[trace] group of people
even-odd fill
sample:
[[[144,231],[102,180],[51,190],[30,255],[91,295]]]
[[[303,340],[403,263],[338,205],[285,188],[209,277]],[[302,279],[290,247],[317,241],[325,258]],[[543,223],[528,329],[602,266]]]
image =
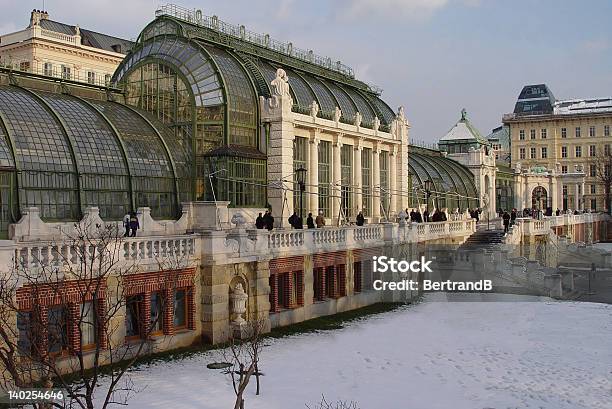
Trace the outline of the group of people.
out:
[[[414,209],[410,210],[410,213],[407,208],[405,211],[407,215],[405,219],[415,223],[432,222],[439,222],[448,220],[446,213],[437,209],[431,215],[427,209],[422,213],[418,210],[415,211]]]
[[[274,218],[272,215],[270,210],[266,210],[264,215],[263,216],[261,212],[256,219],[255,225],[257,229],[263,229],[272,230],[274,226]]]
[[[135,212],[130,212],[125,215],[123,219],[123,224],[125,231],[124,237],[135,237],[138,229],[139,229],[139,221]]]

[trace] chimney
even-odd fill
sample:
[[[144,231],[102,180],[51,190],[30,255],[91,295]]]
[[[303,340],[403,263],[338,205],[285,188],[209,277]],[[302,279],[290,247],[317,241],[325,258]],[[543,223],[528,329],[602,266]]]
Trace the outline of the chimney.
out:
[[[30,26],[31,27],[38,25],[39,25],[41,20],[50,18],[48,12],[35,9],[33,9],[31,13]]]

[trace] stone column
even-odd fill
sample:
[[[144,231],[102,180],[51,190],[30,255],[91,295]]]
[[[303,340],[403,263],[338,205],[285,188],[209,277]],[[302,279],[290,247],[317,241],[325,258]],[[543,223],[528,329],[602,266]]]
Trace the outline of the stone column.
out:
[[[373,176],[372,185],[372,221],[377,223],[380,219],[380,206],[381,202],[380,179],[380,160],[379,156],[380,152],[380,145],[376,142],[372,150],[372,172]]]
[[[396,214],[398,210],[397,205],[400,192],[397,186],[397,146],[393,145],[390,149],[389,154],[389,174],[390,172],[389,182],[390,198],[389,196],[390,203],[389,214]]]
[[[585,197],[585,184],[584,179],[581,184],[581,195],[582,201],[581,210],[583,210],[587,208],[587,206],[585,202],[584,195]]]
[[[574,210],[580,210],[580,200],[579,187],[579,183],[576,183],[575,186],[575,191],[574,206]]]
[[[284,204],[285,195],[281,187],[283,179],[288,180],[284,184],[292,186],[293,160],[293,116],[292,109],[293,101],[289,91],[288,79],[284,70],[278,68],[275,79],[271,83],[272,96],[268,98],[260,97],[261,117],[262,123],[269,124],[270,132],[269,138],[267,176],[268,181],[271,185],[268,189],[268,201],[272,207],[272,212],[277,226],[282,226],[284,221],[293,213],[293,202],[291,192],[287,192],[287,203]]]
[[[362,143],[364,138],[360,138],[355,141],[354,149],[353,172],[353,181],[354,191],[353,196],[354,206],[357,210],[357,215],[361,209],[362,211],[363,194],[362,187],[363,189],[362,180],[362,166],[361,157],[363,148]]]
[[[337,224],[340,208],[340,204],[341,186],[343,182],[341,180],[341,162],[342,134],[338,134],[332,146],[332,183],[331,196],[332,194],[331,203],[331,213],[332,225]]]
[[[319,144],[318,129],[313,129],[311,132],[311,136],[309,141],[308,182],[309,185],[307,189],[308,194],[307,203],[307,208],[309,212],[312,212],[314,219],[318,214],[318,161],[318,148]]]

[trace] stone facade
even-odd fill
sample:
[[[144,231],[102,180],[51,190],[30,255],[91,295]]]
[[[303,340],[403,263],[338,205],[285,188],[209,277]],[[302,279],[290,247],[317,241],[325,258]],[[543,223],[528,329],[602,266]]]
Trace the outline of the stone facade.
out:
[[[371,179],[369,183],[372,190],[369,208],[365,210],[369,222],[375,223],[382,219],[392,219],[400,210],[408,207],[409,190],[405,182],[408,178],[408,134],[409,124],[404,115],[404,110],[400,107],[389,132],[381,132],[376,125],[373,129],[361,127],[358,120],[353,124],[347,124],[339,121],[340,113],[331,119],[317,117],[318,107],[313,105],[313,116],[291,111],[293,101],[290,95],[285,72],[279,68],[276,79],[270,83],[274,91],[271,98],[260,97],[261,121],[269,126],[270,141],[268,153],[268,180],[272,187],[268,192],[268,197],[277,226],[287,225],[286,219],[294,212],[293,195],[299,193],[293,189],[294,161],[294,138],[303,138],[306,142],[306,162],[307,176],[304,206],[304,213],[312,213],[315,218],[319,213],[320,187],[328,188],[329,206],[326,213],[327,224],[337,225],[343,217],[353,218],[363,209],[362,162],[362,151],[367,148],[371,155]],[[319,176],[319,152],[321,141],[330,145],[329,166],[329,182],[321,182]],[[341,151],[344,146],[350,146],[352,156],[350,160],[351,175],[350,180],[343,180],[341,172]],[[350,208],[347,214],[340,214],[342,186],[350,188]],[[380,156],[384,153],[388,159],[387,186],[381,186]],[[384,195],[389,197],[388,208],[381,208],[381,199]]]
[[[0,35],[0,66],[10,67],[17,70],[102,86],[108,85],[115,70],[127,52],[126,45],[128,41],[116,38],[110,42],[113,48],[107,49],[88,43],[87,39],[90,32],[82,32],[78,25],[74,26],[53,22],[60,25],[64,28],[70,28],[70,34],[54,30],[49,22],[49,15],[46,11],[33,10],[31,14],[30,23],[25,29],[12,33]],[[110,39],[114,37],[100,35]]]

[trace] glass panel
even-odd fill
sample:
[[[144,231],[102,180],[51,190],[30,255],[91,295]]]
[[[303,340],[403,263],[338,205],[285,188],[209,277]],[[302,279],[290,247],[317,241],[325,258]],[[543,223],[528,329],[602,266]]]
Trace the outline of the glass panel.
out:
[[[341,149],[341,208],[345,217],[351,218],[356,216],[353,206],[353,183],[352,179],[353,171],[353,146],[349,145],[343,145]]]
[[[318,189],[318,197],[319,213],[326,217],[330,217],[330,191],[331,175],[330,171],[331,153],[331,143],[327,141],[320,141],[318,149],[318,180],[319,184]]]
[[[150,333],[159,333],[162,329],[162,300],[161,296],[159,292],[153,292],[150,296]]]
[[[136,337],[140,336],[141,332],[141,318],[142,298],[141,294],[136,296],[132,296],[127,298],[126,305],[126,337]]]
[[[255,91],[253,86],[248,76],[238,61],[226,51],[206,45],[205,47],[214,59],[222,74],[228,96],[228,105],[230,129],[230,134],[228,140],[230,144],[250,146],[257,146],[256,139],[256,111],[257,107]]]
[[[5,167],[14,167],[14,162],[10,146],[8,140],[8,135],[5,130],[1,120],[0,121],[0,166]]]
[[[373,110],[369,103],[365,100],[363,96],[353,89],[349,87],[343,87],[343,90],[346,91],[355,103],[357,107],[357,111],[359,111],[363,118],[362,124],[365,126],[372,126],[374,118],[376,115]]]
[[[298,181],[298,176],[295,170],[301,167],[307,169],[307,160],[308,138],[296,137],[295,136],[293,146],[293,153],[294,157],[293,164],[294,173],[293,178],[293,207],[295,211],[299,214],[300,208],[300,187]]]
[[[349,96],[338,86],[334,82],[325,81],[325,86],[326,84],[337,100],[339,105],[342,112],[342,118],[349,123],[353,123],[355,117],[356,111],[355,106]]]
[[[218,105],[224,102],[220,82],[208,56],[192,43],[182,38],[163,36],[148,41],[126,58],[125,62],[115,78],[115,82],[127,81],[131,86],[127,89],[134,91],[133,85],[139,82],[138,76],[132,76],[141,68],[133,68],[144,60],[156,58],[165,61],[170,65],[177,67],[181,74],[186,77],[189,86],[195,98],[195,106],[210,105]],[[153,80],[152,76],[142,80]],[[152,66],[158,64],[152,63],[147,65]],[[128,95],[133,98],[132,94]]]
[[[150,125],[142,118],[128,108],[117,103],[91,100],[89,101],[108,118],[118,131],[125,147],[128,160],[131,166],[133,181],[133,185],[136,201],[136,207],[150,207],[153,217],[168,218],[175,216],[175,200],[167,200],[174,197],[174,178],[167,152],[159,137]]]
[[[372,163],[372,150],[369,148],[363,148],[361,154],[362,176],[362,208],[364,216],[369,216],[371,212],[372,204],[372,191],[371,187],[372,183],[372,175],[371,171]]]
[[[47,339],[48,351],[51,353],[59,353],[64,350],[66,350],[68,346],[67,318],[68,316],[67,311],[62,305],[57,307],[48,308],[47,321]]]
[[[186,298],[186,290],[176,290],[174,298],[174,327],[186,327],[186,316],[187,312],[186,303],[187,299]]]
[[[379,118],[381,122],[389,126],[395,118],[395,114],[391,108],[384,102],[379,98],[373,95],[367,95],[368,99],[375,107],[379,111],[383,118]]]
[[[15,144],[15,154],[19,160],[22,170],[18,177],[21,208],[32,206],[40,207],[42,218],[49,219],[78,219],[79,215],[76,175],[76,170],[72,157],[69,143],[60,125],[51,114],[37,99],[25,91],[14,87],[0,87],[0,107],[6,119],[5,125],[13,136]],[[41,202],[44,196],[52,198],[47,204]]]
[[[296,73],[292,71],[285,68],[287,73],[288,79],[289,84],[295,95],[297,100],[296,103],[300,106],[305,107],[309,107],[316,98],[312,90],[302,78]]]
[[[317,96],[320,105],[320,109],[327,112],[328,114],[334,112],[337,105],[336,101],[333,96],[327,88],[318,80],[308,75],[302,75],[306,81],[312,88]]]
[[[39,92],[40,96],[60,115],[66,127],[67,132],[72,136],[75,143],[74,150],[82,174],[81,181],[81,188],[86,192],[84,196],[85,200],[82,204],[83,208],[90,206],[99,206],[101,218],[119,219],[130,209],[128,175],[121,148],[110,126],[103,120],[99,114],[82,102],[75,98],[68,95]],[[112,190],[120,194],[119,198],[123,198],[123,202],[113,202],[110,198]]]
[[[81,320],[80,324],[81,336],[81,347],[90,345],[95,344],[96,340],[96,315],[95,306],[93,302],[86,302],[81,305]]]
[[[380,151],[380,187],[381,205],[384,210],[386,216],[388,217],[389,205],[389,199],[390,195],[389,190],[389,153],[386,151]]]

